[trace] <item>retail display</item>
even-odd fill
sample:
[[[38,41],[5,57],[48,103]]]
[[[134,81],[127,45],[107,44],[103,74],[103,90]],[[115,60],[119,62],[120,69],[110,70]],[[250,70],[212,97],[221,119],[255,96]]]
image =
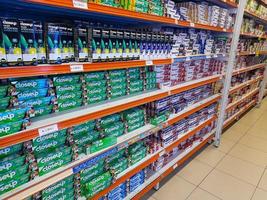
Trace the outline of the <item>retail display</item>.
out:
[[[201,148],[212,140],[219,141],[222,130],[248,109],[261,100],[262,85],[266,82],[265,74],[267,45],[266,40],[265,5],[253,0],[248,1],[243,22],[241,29],[236,30],[235,23],[241,21],[238,12],[242,12],[239,6],[244,4],[235,0],[197,1],[148,0],[128,1],[97,1],[79,0],[67,1],[27,0],[23,2],[17,1],[4,5],[0,20],[0,193],[0,199],[48,200],[52,199],[69,200],[81,200],[92,199],[109,200],[140,199],[149,189],[153,187]],[[25,13],[31,12],[39,7],[38,15],[34,16]],[[14,6],[15,12],[9,13],[10,6]],[[225,107],[223,100],[228,101]],[[229,91],[225,91],[229,84]],[[234,54],[237,58],[232,60]]]

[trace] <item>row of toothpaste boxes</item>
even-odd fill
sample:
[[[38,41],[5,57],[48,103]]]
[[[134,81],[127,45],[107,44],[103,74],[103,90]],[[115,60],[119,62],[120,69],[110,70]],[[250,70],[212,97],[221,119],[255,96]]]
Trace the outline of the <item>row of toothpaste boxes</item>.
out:
[[[144,67],[142,68],[134,68],[119,70],[104,71],[80,74],[63,75],[30,79],[25,79],[7,80],[7,83],[0,84],[0,136],[7,135],[21,130],[29,126],[32,118],[40,117],[54,113],[77,108],[86,105],[90,105],[117,98],[128,95],[136,94],[149,90],[157,89],[156,74],[153,70],[153,67]]]
[[[19,144],[0,150],[0,194],[5,193],[39,176],[42,176],[79,158],[80,151],[86,150],[86,153],[93,153],[99,150],[100,145],[106,147],[115,144],[113,139],[123,134],[124,127],[122,127],[124,123],[133,130],[145,125],[145,111],[141,108],[135,108],[119,114],[111,115],[96,121],[91,121],[81,125],[65,130],[40,137],[22,144]],[[148,155],[156,152],[162,147],[170,144],[182,135],[198,126],[199,124],[212,117],[216,113],[217,107],[215,103],[195,113],[173,125],[130,145],[110,152],[106,154],[102,154],[94,159],[89,166],[74,170],[75,176],[69,178],[73,181],[67,183],[63,193],[59,192],[63,190],[62,184],[52,186],[48,189],[44,190],[41,194],[37,194],[34,199],[38,199],[41,195],[43,200],[48,200],[69,194],[68,199],[74,195],[72,183],[75,182],[75,192],[76,196],[84,196],[91,197],[100,191],[108,187],[117,176],[131,166],[136,164]],[[204,129],[196,134],[199,135],[204,132],[210,132],[210,129]],[[100,141],[98,135],[105,134],[105,138]],[[60,187],[57,192],[53,189]],[[191,137],[194,140],[200,137]]]
[[[132,30],[122,27],[115,27],[111,25],[107,26],[99,23],[82,22],[78,21],[65,23],[44,22],[26,19],[0,18],[0,66],[33,65],[48,63],[53,64],[67,63],[76,61],[81,62],[95,62],[112,61],[140,59],[140,54],[154,54],[155,58],[160,57],[167,57],[171,51],[173,39],[173,35],[165,33],[162,31],[153,31],[148,29]]]

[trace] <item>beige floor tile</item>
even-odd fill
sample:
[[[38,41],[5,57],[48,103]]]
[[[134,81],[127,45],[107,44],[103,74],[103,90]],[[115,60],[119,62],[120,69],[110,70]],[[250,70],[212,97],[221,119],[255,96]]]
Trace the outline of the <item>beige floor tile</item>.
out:
[[[248,134],[249,135],[255,136],[261,139],[267,140],[267,131],[264,129],[257,127],[251,127],[253,128],[249,129]]]
[[[224,137],[222,137],[221,140],[220,147],[219,145],[218,150],[224,152],[224,153],[228,153],[233,147],[233,146],[237,143]]]
[[[264,172],[264,168],[242,160],[231,156],[226,155],[228,156],[224,157],[222,161],[217,165],[216,169],[220,170],[228,174],[246,182],[254,185],[257,186],[263,172]]]
[[[244,134],[248,131],[251,126],[251,124],[246,124],[240,123],[238,120],[238,122],[234,124],[229,128],[235,131],[240,132]]]
[[[164,185],[154,194],[153,195],[154,198],[158,200],[185,200],[189,195],[196,187],[196,186],[192,184],[177,176],[174,176]]]
[[[192,160],[189,164],[184,167],[177,175],[183,178],[189,182],[195,185],[199,185],[201,182],[208,174],[213,168],[208,165],[201,162],[197,160]]]
[[[260,138],[255,137],[250,135],[244,135],[246,136],[242,137],[240,141],[238,142],[252,148],[255,148],[256,149],[267,153],[267,141]]]
[[[256,122],[255,123],[253,127],[253,128],[262,129],[267,131],[267,126],[266,119],[264,118],[262,118]]]
[[[244,133],[241,132],[230,128],[231,129],[229,129],[222,134],[222,138],[226,138],[227,139],[235,142],[239,141],[244,134]]]
[[[220,200],[220,199],[209,193],[205,191],[200,188],[196,188],[192,193],[187,200]]]
[[[246,183],[235,178],[231,176],[217,170],[213,170],[208,176],[201,184],[200,187],[201,188],[217,196],[222,199],[227,200],[248,200],[252,197],[255,187],[250,184]]]
[[[266,169],[262,177],[258,186],[258,187],[267,191],[267,171]]]
[[[258,120],[260,116],[256,117],[253,118],[249,113],[248,114],[242,117],[238,122],[238,123],[242,125],[251,126]]]
[[[220,151],[216,148],[213,146],[211,145],[209,146],[202,152],[196,157],[196,159],[206,164],[207,164],[212,167],[215,167],[218,163],[225,155],[226,154]]]
[[[261,151],[255,150],[257,149],[250,148],[246,146],[241,144],[238,144],[233,147],[233,148],[229,153],[229,155],[231,155],[246,161],[253,163],[262,167],[265,167],[267,163],[267,153]]]
[[[266,200],[267,198],[267,192],[262,190],[258,188],[257,188],[251,200]]]

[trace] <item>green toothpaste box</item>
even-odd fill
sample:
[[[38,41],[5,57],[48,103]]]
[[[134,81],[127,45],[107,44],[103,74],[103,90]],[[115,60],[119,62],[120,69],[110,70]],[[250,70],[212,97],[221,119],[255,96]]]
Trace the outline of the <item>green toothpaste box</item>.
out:
[[[38,117],[50,114],[56,112],[57,108],[55,105],[46,105],[48,106],[40,107],[35,107],[34,109],[35,117]]]
[[[7,85],[0,85],[0,97],[3,98],[1,97],[6,97],[6,96],[8,92],[8,88],[11,86]]]
[[[63,159],[63,158],[68,156],[72,154],[72,148],[70,147],[62,147],[57,149],[56,149],[52,152],[45,155],[37,156],[37,161],[38,167],[42,167],[48,165],[53,162],[57,160]]]
[[[58,107],[59,111],[62,111],[75,108],[79,107],[83,105],[83,100],[81,99],[76,99],[74,100],[70,100],[58,103]]]
[[[106,80],[99,80],[97,81],[87,82],[86,84],[86,88],[88,91],[92,90],[97,87],[98,88],[106,88],[107,82]]]
[[[80,83],[76,83],[78,84],[71,84],[62,86],[58,86],[56,87],[56,91],[57,95],[62,94],[69,92],[69,93],[72,92],[76,92],[81,90],[82,86],[82,84]]]
[[[95,72],[85,73],[83,77],[83,78],[85,82],[89,82],[89,83],[93,81],[98,81],[103,80],[105,79],[106,73],[105,71],[101,71],[99,72]]]
[[[25,166],[21,166],[16,169],[11,170],[7,172],[3,173],[0,174],[0,182],[4,182],[6,183],[12,180],[17,179],[22,175],[26,174],[28,171],[28,165],[23,165]]]
[[[71,185],[68,185],[65,187],[58,188],[57,190],[53,191],[54,192],[46,195],[42,195],[42,200],[48,200],[57,199],[61,197],[65,194],[68,196],[73,196],[74,194],[74,188],[73,184],[69,184]]]
[[[113,162],[109,164],[109,169],[111,170],[112,174],[117,175],[126,169],[127,169],[128,165],[128,160],[125,158],[123,157],[119,159],[114,161]]]
[[[95,168],[91,170],[90,169],[90,173],[82,174],[80,176],[80,182],[81,184],[85,184],[87,183],[98,176],[104,173],[105,172],[104,167],[104,165],[100,166],[97,168]]]
[[[101,150],[109,147],[116,144],[117,142],[117,138],[115,137],[106,137],[106,138],[93,142],[92,144],[87,146],[86,149],[86,154],[89,154],[97,152]]]
[[[135,143],[129,146],[127,150],[129,154],[133,154],[137,152],[138,150],[144,146],[144,141],[140,141],[140,142]]]
[[[1,159],[12,154],[14,154],[20,152],[22,149],[22,144],[17,144],[12,146],[11,146],[1,149],[0,150],[0,159]]]
[[[117,160],[125,155],[125,150],[123,149],[119,151],[111,156],[109,156],[109,157],[105,159],[105,161],[107,164],[111,163],[116,160]]]
[[[100,134],[98,131],[91,131],[81,136],[76,138],[74,142],[76,142],[74,143],[80,147],[91,143],[97,140],[98,138],[99,140]]]
[[[82,97],[82,91],[79,91],[75,92],[71,92],[61,93],[57,95],[57,99],[58,103],[64,102],[65,101],[77,99],[81,99]]]
[[[102,118],[98,120],[97,119],[98,124],[100,127],[104,127],[112,123],[114,123],[120,121],[122,118],[120,114],[112,114],[114,115],[107,116]]]
[[[92,131],[95,127],[96,122],[94,121],[89,121],[87,122],[77,126],[75,126],[67,130],[75,137],[73,138],[75,138],[87,133],[90,131]]]
[[[88,105],[89,104],[98,103],[103,101],[107,99],[107,94],[105,93],[100,93],[102,94],[95,95],[87,98]]]
[[[5,124],[0,125],[0,137],[12,134],[13,133],[15,133],[25,129],[27,125],[28,126],[29,125],[29,121],[25,120],[19,120],[21,121],[7,123]]]
[[[76,84],[80,83],[81,77],[79,74],[74,74],[70,75],[61,75],[52,77],[53,85],[56,86],[63,86]]]
[[[33,139],[33,146],[38,146],[49,143],[50,142],[57,141],[66,140],[67,130],[65,129],[63,130],[62,130],[49,134]]]
[[[143,126],[144,126],[145,122],[144,124],[144,121],[140,122],[139,122],[132,125],[128,125],[127,131],[130,132],[131,132]]]
[[[16,19],[7,18],[3,18],[1,19],[2,23],[2,32],[4,48],[5,48],[6,58],[7,63],[9,66],[22,65],[22,52],[20,40],[20,36],[19,23]]]
[[[0,174],[3,174],[9,172],[7,171],[15,170],[24,165],[25,163],[25,158],[26,160],[25,156],[16,155],[18,156],[13,159],[2,161],[0,161]]]
[[[72,176],[74,175],[70,176],[66,178],[61,181],[58,182],[43,190],[42,191],[42,196],[47,196],[52,194],[57,190],[63,188],[67,188],[68,186],[73,184],[73,180],[74,176]]]
[[[43,153],[47,153],[54,150],[55,149],[60,146],[64,145],[66,141],[66,137],[63,137],[59,138],[59,139],[46,142],[42,143],[39,145],[34,146],[32,147],[35,155],[41,154]]]
[[[46,174],[60,167],[62,167],[62,166],[67,164],[72,161],[72,155],[68,155],[64,157],[64,158],[50,162],[48,165],[38,167],[39,169],[39,175],[41,176]]]
[[[0,183],[0,195],[1,195],[15,188],[28,182],[29,180],[30,175],[28,174],[26,174],[21,176],[17,179],[15,179],[8,182],[7,183],[3,182]]]
[[[35,33],[34,21],[32,20],[21,19],[20,21],[19,19],[20,31],[20,40],[22,52],[23,61],[24,65],[38,65],[37,44]]]
[[[103,127],[102,132],[105,136],[113,135],[113,134],[118,132],[118,130],[120,134],[121,132],[121,136],[123,134],[125,129],[124,124],[123,122],[119,121],[111,124],[109,124]]]

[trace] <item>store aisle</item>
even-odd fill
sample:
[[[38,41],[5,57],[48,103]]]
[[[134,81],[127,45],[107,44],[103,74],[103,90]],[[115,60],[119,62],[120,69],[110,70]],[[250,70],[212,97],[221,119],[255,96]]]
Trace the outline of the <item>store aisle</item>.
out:
[[[238,122],[229,129],[223,134],[221,146],[217,149],[212,146],[208,147],[168,181],[156,192],[147,199],[152,200],[227,200],[267,200],[267,99],[265,99],[260,109],[254,108]]]

